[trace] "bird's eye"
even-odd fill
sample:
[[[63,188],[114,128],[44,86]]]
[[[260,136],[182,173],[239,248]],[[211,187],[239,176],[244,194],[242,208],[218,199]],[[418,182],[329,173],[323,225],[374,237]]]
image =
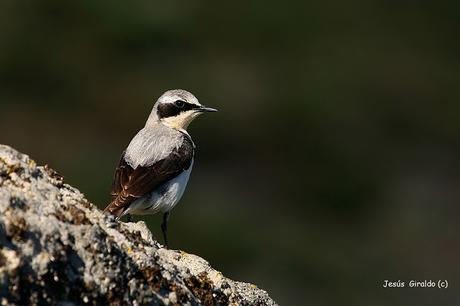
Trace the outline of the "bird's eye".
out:
[[[185,103],[185,102],[181,100],[178,100],[174,102],[174,105],[179,108],[180,108],[184,107]]]

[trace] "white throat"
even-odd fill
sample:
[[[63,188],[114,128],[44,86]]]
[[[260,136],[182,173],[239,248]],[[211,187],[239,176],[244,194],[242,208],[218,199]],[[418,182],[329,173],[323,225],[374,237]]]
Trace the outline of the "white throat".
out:
[[[160,122],[166,126],[177,130],[181,130],[185,131],[193,120],[201,114],[197,112],[189,111],[191,112],[185,112],[173,117],[168,117],[160,119]]]

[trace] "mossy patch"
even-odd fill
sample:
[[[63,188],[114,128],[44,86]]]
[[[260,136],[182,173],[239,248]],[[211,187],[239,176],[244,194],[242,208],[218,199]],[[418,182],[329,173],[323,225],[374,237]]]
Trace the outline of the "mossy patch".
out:
[[[228,305],[229,302],[228,298],[222,291],[214,289],[215,287],[213,282],[209,278],[205,272],[201,272],[197,277],[193,276],[185,280],[186,286],[193,292],[194,296],[198,298],[203,305]]]
[[[25,235],[27,231],[27,225],[26,221],[23,217],[15,216],[11,216],[10,219],[9,225],[7,228],[7,235],[10,239],[11,240],[19,241],[23,241],[25,237]]]
[[[10,198],[10,207],[16,209],[20,209],[22,210],[27,207],[27,206],[24,200],[14,196]]]

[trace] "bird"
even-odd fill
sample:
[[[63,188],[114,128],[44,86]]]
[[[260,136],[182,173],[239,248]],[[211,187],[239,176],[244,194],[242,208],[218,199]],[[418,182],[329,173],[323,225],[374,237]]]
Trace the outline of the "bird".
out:
[[[193,166],[196,146],[187,130],[190,123],[203,113],[216,112],[216,109],[202,105],[192,93],[181,89],[175,89],[164,92],[155,103],[145,125],[133,138],[122,154],[114,175],[111,194],[112,200],[103,211],[115,216],[117,220],[127,214],[129,222],[131,215],[142,215],[155,214],[161,211],[163,213],[161,227],[165,247],[168,247],[167,231],[170,212],[180,200],[185,190]]]

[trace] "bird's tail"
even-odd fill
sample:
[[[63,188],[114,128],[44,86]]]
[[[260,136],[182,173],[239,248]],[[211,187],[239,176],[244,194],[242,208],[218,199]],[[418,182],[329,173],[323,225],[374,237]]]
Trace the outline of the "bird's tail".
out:
[[[108,213],[115,216],[118,219],[122,216],[125,209],[125,207],[121,207],[119,206],[116,198],[109,203],[103,211],[106,213]]]

